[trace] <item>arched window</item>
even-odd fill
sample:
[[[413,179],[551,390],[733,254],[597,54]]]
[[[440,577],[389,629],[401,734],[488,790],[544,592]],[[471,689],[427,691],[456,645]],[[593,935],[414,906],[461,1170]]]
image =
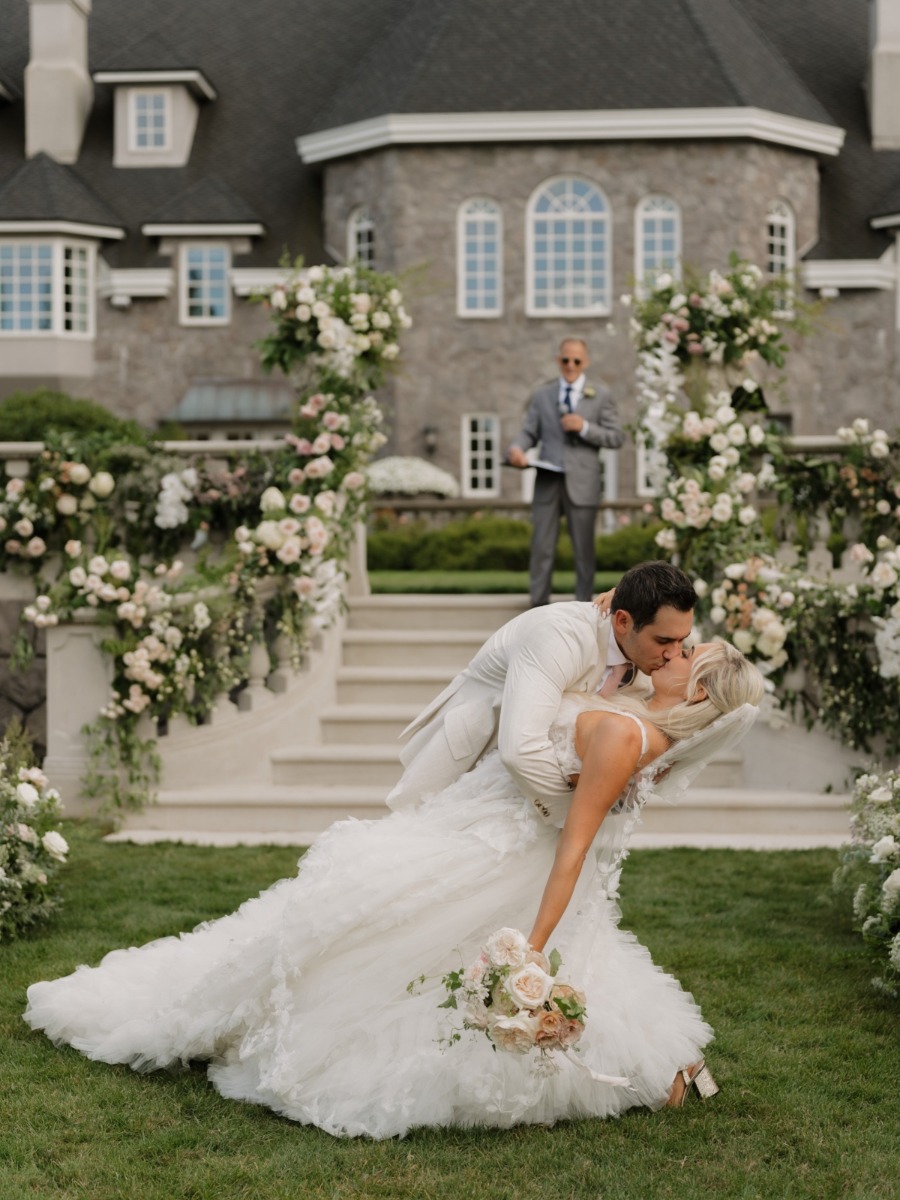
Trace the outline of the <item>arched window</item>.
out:
[[[369,268],[375,268],[375,229],[374,222],[368,209],[360,207],[352,211],[348,220],[347,253],[348,262],[355,262],[362,266]]]
[[[795,219],[792,207],[783,199],[776,199],[769,204],[767,212],[766,245],[766,270],[769,278],[787,277],[788,286],[780,299],[778,310],[784,315],[790,315],[792,307],[792,291],[793,275],[796,263],[795,238]]]
[[[637,205],[635,219],[635,277],[639,292],[652,286],[657,276],[662,273],[672,274],[676,278],[680,276],[681,252],[681,210],[676,201],[661,195],[653,195],[645,198]]]
[[[587,180],[575,177],[561,177],[543,184],[532,196],[528,209],[527,246],[527,311],[529,316],[582,316],[607,314],[610,309],[611,281],[611,240],[608,203],[598,187]]]
[[[502,311],[502,212],[493,200],[472,198],[466,201],[459,207],[457,222],[457,314],[462,317],[499,317]]]

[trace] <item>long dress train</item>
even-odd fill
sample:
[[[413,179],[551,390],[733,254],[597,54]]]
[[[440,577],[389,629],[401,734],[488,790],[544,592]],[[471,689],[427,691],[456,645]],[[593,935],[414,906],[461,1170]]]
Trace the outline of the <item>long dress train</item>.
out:
[[[280,881],[231,915],[198,926],[195,931],[108,953],[98,967],[81,966],[68,977],[31,985],[25,1018],[31,1026],[95,1059],[144,1071],[206,1059],[209,1078],[224,1096],[266,1105],[296,1122],[313,1124],[337,1136],[389,1137],[419,1126],[508,1126],[569,1118],[614,1116],[635,1105],[661,1106],[677,1069],[698,1059],[713,1034],[694,1002],[619,923],[618,878],[646,788],[639,780],[601,826],[593,867],[587,865],[551,942],[563,956],[565,976],[587,993],[587,1026],[575,1055],[559,1057],[555,1075],[536,1070],[536,1056],[494,1051],[484,1034],[466,1031],[456,1045],[445,1045],[456,1015],[441,1007],[440,975],[472,959],[487,936],[504,925],[529,928],[550,869],[563,814],[543,814],[515,790],[495,751],[456,783],[413,808],[373,821],[344,820],[333,825],[302,858],[296,877]],[[554,734],[568,774],[573,768],[572,728],[584,699],[570,698],[564,702]],[[630,1087],[597,1083],[589,1072],[628,1077]],[[406,985],[419,974],[428,978],[412,995]]]

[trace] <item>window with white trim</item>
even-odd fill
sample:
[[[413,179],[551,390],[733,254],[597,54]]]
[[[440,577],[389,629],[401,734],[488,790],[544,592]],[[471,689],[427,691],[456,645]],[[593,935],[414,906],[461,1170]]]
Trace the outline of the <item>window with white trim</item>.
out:
[[[65,335],[94,337],[94,246],[59,240],[33,241],[17,240],[0,241],[0,335]]]
[[[501,459],[499,451],[500,424],[498,415],[481,413],[477,414],[464,414],[462,418],[462,492],[464,496],[497,496],[500,491],[500,469]]]
[[[668,273],[677,279],[680,275],[681,247],[681,210],[677,202],[666,196],[654,195],[642,199],[636,208],[635,231],[635,278],[638,282],[638,292],[651,288],[659,274]]]
[[[347,241],[347,258],[349,262],[354,262],[366,268],[375,269],[375,226],[374,221],[368,209],[364,208],[358,208],[352,211],[348,220]]]
[[[532,316],[583,316],[608,314],[610,310],[611,282],[611,236],[608,203],[599,188],[588,180],[576,177],[562,177],[547,182],[536,191],[529,202],[527,222],[527,315]]]
[[[131,89],[128,99],[128,150],[135,153],[168,151],[172,142],[172,98],[170,89],[166,88]]]
[[[784,200],[776,199],[769,204],[767,212],[766,270],[769,278],[787,277],[789,282],[793,281],[796,257],[795,244],[795,219],[792,207]],[[792,314],[792,294],[789,287],[781,296],[776,310],[786,317]]]
[[[502,211],[493,200],[476,198],[465,201],[458,210],[457,231],[457,315],[463,317],[499,317],[502,312],[503,263],[502,258]]]
[[[180,319],[182,324],[219,325],[228,323],[230,319],[230,282],[231,253],[228,245],[198,244],[183,244],[180,250]]]

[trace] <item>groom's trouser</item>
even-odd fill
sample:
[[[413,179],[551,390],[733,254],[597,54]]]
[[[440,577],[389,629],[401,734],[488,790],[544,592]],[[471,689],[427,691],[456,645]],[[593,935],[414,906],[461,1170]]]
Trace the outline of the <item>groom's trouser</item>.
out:
[[[567,492],[564,474],[538,469],[536,475],[532,512],[533,526],[530,559],[530,594],[532,607],[550,603],[552,584],[552,575],[561,518],[564,513],[573,548],[576,579],[575,596],[577,600],[590,601],[593,597],[596,551],[595,544],[596,506],[573,505]]]

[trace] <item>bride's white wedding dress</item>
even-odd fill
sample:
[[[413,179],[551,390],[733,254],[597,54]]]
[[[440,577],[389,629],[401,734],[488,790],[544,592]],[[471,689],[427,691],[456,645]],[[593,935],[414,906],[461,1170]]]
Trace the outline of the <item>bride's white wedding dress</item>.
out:
[[[651,785],[645,772],[605,821],[571,903],[551,942],[563,956],[564,975],[587,993],[587,1028],[572,1062],[560,1055],[558,1074],[536,1072],[536,1056],[494,1051],[484,1034],[468,1031],[450,1048],[442,1044],[458,1015],[437,1006],[444,997],[440,975],[474,958],[484,939],[501,926],[530,928],[551,866],[563,813],[543,813],[517,793],[494,751],[455,784],[417,806],[374,821],[341,820],[303,856],[297,877],[280,881],[232,914],[181,935],[109,953],[97,968],[83,966],[64,978],[31,986],[25,1018],[31,1026],[95,1059],[147,1070],[207,1059],[209,1078],[224,1096],[263,1104],[297,1122],[314,1124],[335,1135],[389,1137],[419,1126],[498,1126],[616,1115],[633,1105],[662,1106],[677,1069],[698,1060],[713,1033],[678,982],[658,968],[634,936],[618,928],[617,884],[628,841]],[[566,775],[580,767],[572,743],[574,720],[587,698],[565,697],[553,736]],[[676,790],[703,760],[706,730],[689,769],[677,757],[665,785]],[[630,1080],[630,1088],[595,1082],[589,1070]],[[406,985],[422,973],[428,980],[410,995]]]

